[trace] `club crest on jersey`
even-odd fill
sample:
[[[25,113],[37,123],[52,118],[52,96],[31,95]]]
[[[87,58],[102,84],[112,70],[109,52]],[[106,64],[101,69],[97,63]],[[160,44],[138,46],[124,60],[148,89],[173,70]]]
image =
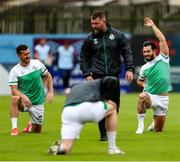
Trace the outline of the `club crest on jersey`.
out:
[[[110,34],[109,37],[110,40],[114,40],[115,38],[116,37],[112,34]]]
[[[37,67],[33,66],[32,68],[33,70],[37,70]]]
[[[93,40],[94,44],[98,44],[98,42],[97,38],[94,38]]]
[[[21,70],[21,74],[23,75],[24,73],[25,72]]]

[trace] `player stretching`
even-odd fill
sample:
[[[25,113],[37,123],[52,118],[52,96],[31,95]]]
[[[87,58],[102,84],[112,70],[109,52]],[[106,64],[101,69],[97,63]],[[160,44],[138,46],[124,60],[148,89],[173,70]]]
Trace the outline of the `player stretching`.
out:
[[[17,54],[19,59],[19,64],[16,65],[11,69],[9,77],[9,85],[11,86],[12,96],[10,108],[10,114],[12,126],[12,130],[11,135],[16,136],[14,135],[18,135],[17,120],[19,112],[20,111],[29,113],[31,122],[32,124],[32,132],[38,133],[41,132],[44,114],[44,108],[43,104],[45,100],[45,94],[42,80],[42,76],[47,83],[47,98],[50,102],[53,98],[53,85],[52,78],[50,74],[47,70],[45,66],[38,60],[36,60],[30,59],[30,52],[29,48],[25,45],[19,45],[16,49]]]
[[[151,125],[150,125],[148,130],[158,131],[162,131],[164,125],[168,107],[169,100],[168,93],[171,89],[170,71],[169,58],[169,49],[167,45],[165,37],[162,32],[158,29],[152,20],[148,17],[147,16],[144,20],[144,25],[148,27],[151,27],[155,35],[159,41],[160,52],[158,56],[156,56],[156,51],[157,47],[156,46],[153,42],[149,41],[144,42],[143,45],[143,54],[145,61],[146,59],[146,64],[141,67],[139,77],[137,81],[138,86],[145,88],[141,94],[140,92],[137,109],[138,115],[138,127],[136,131],[136,134],[142,134],[144,131],[144,119],[145,113],[147,108],[152,108],[154,112],[154,120]]]
[[[106,122],[108,141],[108,154],[124,154],[124,152],[119,149],[116,145],[117,118],[117,104],[119,99],[117,94],[119,93],[117,87],[119,86],[118,81],[115,77],[106,77],[102,79],[98,79],[80,84],[73,87],[66,101],[65,106],[63,110],[62,117],[62,125],[61,132],[62,140],[55,143],[55,145],[51,146],[48,151],[49,154],[57,155],[62,154],[69,154],[72,148],[74,141],[80,133],[85,123],[92,122],[98,122],[106,116]]]

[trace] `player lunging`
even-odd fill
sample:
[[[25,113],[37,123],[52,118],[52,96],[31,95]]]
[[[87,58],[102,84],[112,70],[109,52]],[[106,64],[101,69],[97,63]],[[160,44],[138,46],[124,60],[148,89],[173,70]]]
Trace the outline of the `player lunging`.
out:
[[[11,88],[12,93],[12,97],[10,107],[10,114],[12,126],[12,130],[11,135],[16,136],[14,135],[18,135],[17,120],[19,112],[20,111],[29,113],[31,122],[32,124],[32,132],[38,133],[41,132],[42,125],[44,116],[44,108],[43,104],[45,100],[45,95],[44,88],[42,80],[42,76],[47,83],[47,98],[50,102],[53,98],[53,83],[52,78],[50,74],[47,70],[43,63],[42,63],[38,60],[30,59],[30,52],[29,48],[25,45],[19,45],[16,49],[17,55],[19,59],[19,63],[12,68],[10,72],[9,79],[9,84]]]
[[[168,107],[169,100],[168,93],[171,89],[170,71],[169,58],[169,49],[164,35],[163,34],[149,17],[144,18],[144,25],[148,27],[151,27],[155,35],[159,41],[160,52],[158,56],[156,56],[156,51],[157,47],[156,47],[155,43],[151,42],[152,41],[147,41],[143,43],[143,54],[145,61],[146,59],[146,64],[145,64],[141,67],[139,77],[137,81],[138,86],[145,88],[144,89],[142,93],[140,93],[137,107],[138,117],[138,127],[136,131],[136,134],[142,134],[144,131],[144,119],[145,113],[147,108],[152,108],[154,112],[154,120],[152,124],[150,125],[149,130],[158,131],[162,131],[164,125]]]
[[[62,116],[61,141],[56,142],[54,145],[49,148],[48,153],[55,155],[65,154],[69,154],[72,148],[74,141],[80,133],[85,123],[92,122],[98,122],[106,116],[106,122],[108,141],[108,154],[124,154],[124,152],[119,149],[116,145],[117,118],[117,105],[118,101],[117,96],[119,90],[117,90],[118,84],[118,80],[114,77],[106,77],[102,79],[98,79],[80,84],[73,87],[66,101],[63,111]]]

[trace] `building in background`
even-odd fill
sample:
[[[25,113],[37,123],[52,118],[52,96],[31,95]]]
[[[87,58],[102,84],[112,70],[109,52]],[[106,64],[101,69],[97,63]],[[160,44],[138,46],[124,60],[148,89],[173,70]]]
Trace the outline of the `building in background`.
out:
[[[149,32],[143,27],[142,20],[147,15],[153,18],[158,26],[162,29],[166,36],[171,49],[170,50],[172,83],[175,91],[180,92],[180,59],[178,55],[180,52],[179,44],[180,40],[180,0],[50,0],[0,0],[0,17],[1,18],[0,25],[0,65],[2,73],[8,74],[10,68],[17,63],[16,53],[14,53],[16,46],[22,43],[26,43],[30,48],[30,49],[33,54],[33,48],[40,38],[44,37],[48,39],[48,44],[51,46],[53,55],[56,55],[57,47],[63,43],[62,41],[66,39],[71,40],[73,45],[78,54],[79,53],[82,41],[90,30],[89,17],[94,10],[104,10],[109,18],[109,23],[114,27],[126,32],[127,36],[131,42],[135,59],[135,78],[132,87],[133,91],[140,91],[136,86],[136,75],[139,71],[139,66],[142,65],[144,60],[138,59],[141,54],[139,48],[141,41],[154,38],[150,35],[144,35]],[[80,74],[79,66],[78,63],[72,71],[74,79],[70,80],[70,84],[78,83],[83,80],[79,78]],[[51,69],[54,76],[54,83],[56,90],[62,87],[62,80],[57,75],[57,71],[54,65]],[[132,91],[131,90],[130,86],[124,80],[122,75],[121,83],[123,83],[122,92]],[[8,94],[8,88],[9,87],[3,86],[0,90],[1,93]],[[6,77],[3,75],[0,79],[0,85],[4,85],[6,81],[4,81]],[[7,89],[7,91],[3,90],[1,89],[3,88]],[[57,64],[55,61],[53,64]]]
[[[143,28],[142,19],[147,15],[154,18],[158,25],[163,29],[165,33],[175,33],[179,32],[180,24],[179,18],[180,16],[180,0],[49,0],[0,0],[0,19],[1,17],[0,26],[0,33],[4,34],[8,34],[43,33],[85,33],[90,31],[89,17],[93,11],[98,9],[103,10],[107,12],[107,16],[110,17],[109,22],[113,27],[121,29],[123,31],[129,32],[133,34],[147,33],[146,29]]]

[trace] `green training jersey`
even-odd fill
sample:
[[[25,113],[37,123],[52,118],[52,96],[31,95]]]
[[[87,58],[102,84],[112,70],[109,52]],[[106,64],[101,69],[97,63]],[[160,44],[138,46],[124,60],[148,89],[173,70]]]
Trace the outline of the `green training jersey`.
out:
[[[43,83],[41,78],[47,71],[46,67],[38,60],[31,59],[30,63],[28,66],[24,67],[19,64],[16,65],[11,69],[9,77],[9,85],[17,85],[17,89],[22,93],[26,95],[30,100],[32,104],[33,105],[37,105],[42,104],[45,100],[45,95]]]
[[[170,69],[169,60],[169,56],[165,55],[162,53],[161,53],[153,60],[148,62],[144,65],[141,67],[139,77],[138,79],[141,80],[145,81],[146,85],[145,83],[144,91],[153,94],[159,94],[166,93],[170,91],[171,91],[171,84]]]

